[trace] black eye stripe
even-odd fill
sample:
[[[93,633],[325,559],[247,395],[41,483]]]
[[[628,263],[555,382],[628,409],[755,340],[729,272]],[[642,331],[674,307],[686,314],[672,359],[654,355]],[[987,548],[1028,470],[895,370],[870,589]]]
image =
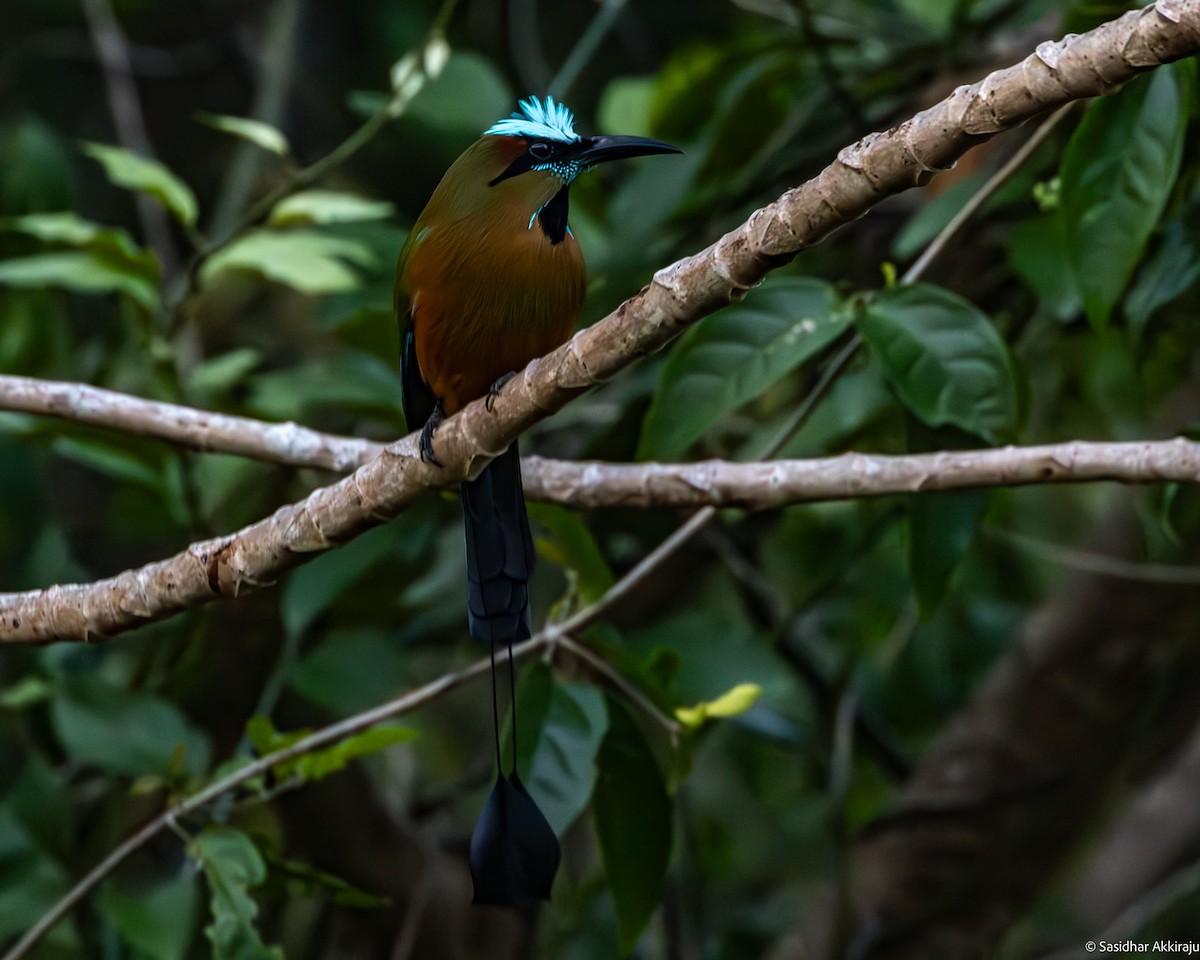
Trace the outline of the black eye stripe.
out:
[[[528,147],[528,152],[537,159],[546,159],[552,154],[552,149],[549,144],[543,141],[535,141]]]

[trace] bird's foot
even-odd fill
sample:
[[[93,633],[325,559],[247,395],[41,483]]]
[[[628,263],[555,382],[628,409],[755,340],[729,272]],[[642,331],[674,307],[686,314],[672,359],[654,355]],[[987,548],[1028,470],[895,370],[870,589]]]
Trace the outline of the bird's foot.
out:
[[[485,397],[485,408],[488,412],[492,411],[495,399],[499,396],[500,392],[505,385],[516,376],[516,371],[510,371],[500,377],[492,383]]]
[[[433,411],[422,428],[419,443],[419,452],[421,460],[438,467],[443,466],[435,457],[432,446],[432,441],[437,428],[445,418],[445,412],[440,399],[435,406]]]

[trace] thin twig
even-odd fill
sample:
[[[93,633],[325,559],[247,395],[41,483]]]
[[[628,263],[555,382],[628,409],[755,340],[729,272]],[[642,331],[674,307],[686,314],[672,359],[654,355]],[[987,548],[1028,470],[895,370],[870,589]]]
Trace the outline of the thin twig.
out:
[[[901,284],[915,283],[924,273],[933,259],[937,257],[965,224],[1017,171],[1048,138],[1057,126],[1074,108],[1074,103],[1069,103],[1047,117],[1006,163],[989,178],[970,198],[902,276]]]
[[[1084,551],[1043,540],[1023,533],[988,527],[987,531],[990,535],[1009,542],[1026,552],[1052,563],[1082,571],[1125,580],[1147,583],[1186,585],[1200,585],[1200,567],[1147,562],[1141,563]]]
[[[567,95],[587,64],[594,55],[600,44],[616,22],[625,5],[628,0],[604,0],[600,8],[590,22],[547,87],[547,93],[560,100]]]
[[[0,960],[19,960],[52,928],[130,856],[180,819],[199,811],[217,799],[275,767],[298,757],[332,745],[384,721],[409,712],[486,673],[489,668],[489,659],[482,658],[466,668],[441,677],[393,700],[327,726],[286,747],[258,758],[167,809],[125,840],[80,880],[7,951]],[[536,653],[555,639],[550,632],[545,632],[512,648],[513,657],[522,659]]]
[[[557,645],[585,662],[594,670],[603,676],[629,700],[637,706],[649,717],[664,728],[674,742],[682,732],[680,724],[672,717],[665,714],[640,690],[593,650],[568,636],[563,635],[557,638]],[[554,627],[550,626],[547,631],[553,635]]]
[[[82,0],[83,9],[91,32],[118,141],[126,149],[146,157],[154,157],[154,151],[146,127],[130,62],[127,42],[108,0]],[[171,277],[177,268],[179,258],[165,213],[161,205],[141,192],[134,194],[134,201],[143,232],[161,265],[164,277]]]

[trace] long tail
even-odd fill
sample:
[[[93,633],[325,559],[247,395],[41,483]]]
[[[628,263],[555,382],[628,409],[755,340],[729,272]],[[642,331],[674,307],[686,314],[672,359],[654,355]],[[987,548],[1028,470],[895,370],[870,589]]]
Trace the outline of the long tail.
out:
[[[489,464],[476,480],[462,483],[462,496],[465,524],[469,632],[476,640],[491,645],[518,642],[531,636],[528,584],[534,568],[535,557],[521,480],[518,445],[515,441],[508,450]]]
[[[508,646],[510,666],[510,693],[513,689],[512,644],[532,636],[528,584],[534,568],[535,557],[521,480],[518,446],[515,441],[506,453],[495,459],[476,480],[461,485],[465,523],[469,634],[477,640],[488,644],[492,654],[492,702],[496,743],[497,780],[478,821],[470,846],[470,864],[476,903],[505,907],[522,907],[540,899],[547,899],[562,855],[553,830],[521,782],[516,769],[518,727],[514,695],[512,705],[512,772],[504,776],[496,701],[496,645]]]

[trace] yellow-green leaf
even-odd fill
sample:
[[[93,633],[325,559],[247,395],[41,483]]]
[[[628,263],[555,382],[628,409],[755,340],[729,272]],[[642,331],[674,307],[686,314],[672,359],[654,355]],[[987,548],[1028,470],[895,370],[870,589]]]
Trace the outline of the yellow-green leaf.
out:
[[[306,223],[323,224],[384,219],[392,215],[394,208],[390,202],[371,199],[354,194],[334,191],[313,190],[294,194],[280,201],[272,210],[269,217],[270,226],[279,226]]]
[[[123,148],[88,142],[83,142],[83,151],[102,165],[109,180],[116,186],[149,194],[157,199],[185,225],[192,226],[196,223],[198,209],[195,197],[189,186],[159,161],[139,156]]]
[[[258,120],[233,116],[198,113],[195,120],[217,130],[238,137],[279,156],[287,156],[290,151],[289,143],[285,135],[274,126]]]
[[[761,693],[761,686],[750,683],[743,683],[735,686],[717,698],[688,707],[678,707],[675,712],[677,719],[686,726],[697,729],[709,719],[728,718],[739,715],[752,707]]]

